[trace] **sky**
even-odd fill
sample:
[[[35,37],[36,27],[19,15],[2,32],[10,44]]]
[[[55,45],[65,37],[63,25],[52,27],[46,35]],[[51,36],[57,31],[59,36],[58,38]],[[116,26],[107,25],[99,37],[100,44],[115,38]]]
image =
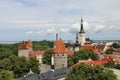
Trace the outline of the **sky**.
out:
[[[55,40],[55,34],[58,33],[60,38],[61,36],[63,40],[75,40],[76,33],[80,31],[80,25],[81,15],[83,19],[84,28],[86,33],[86,37],[87,37],[93,40],[120,40],[120,0],[0,0],[0,41],[19,41],[31,39],[32,40]]]

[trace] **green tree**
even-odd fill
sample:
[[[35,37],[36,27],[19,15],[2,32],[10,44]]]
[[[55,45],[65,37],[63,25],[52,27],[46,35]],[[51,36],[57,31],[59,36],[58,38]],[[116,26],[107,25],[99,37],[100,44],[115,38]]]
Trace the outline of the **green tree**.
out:
[[[112,46],[114,48],[120,48],[120,45],[116,43],[113,43]]]
[[[0,48],[6,48],[10,50],[11,50],[13,55],[17,55],[18,53],[18,43],[14,43],[16,44],[0,44]]]
[[[114,62],[110,61],[108,63],[103,66],[107,67],[114,68],[115,66]]]
[[[72,66],[74,64],[73,57],[74,56],[68,56],[68,66]]]
[[[0,60],[5,59],[3,58],[7,58],[12,55],[12,51],[8,48],[3,48],[5,47],[1,48],[0,49]]]
[[[107,54],[112,54],[114,50],[112,49],[108,49],[104,52]]]
[[[13,71],[16,78],[18,78],[22,76],[27,75],[30,70],[28,62],[25,57],[20,57],[13,55],[8,58],[6,58],[1,61],[0,62],[0,69],[3,69]],[[33,64],[33,66],[34,66],[34,65]]]
[[[114,68],[119,69],[120,71],[120,64],[115,64]]]
[[[0,70],[0,80],[16,80],[14,77],[14,75],[12,71],[6,70]]]
[[[76,52],[75,53],[72,58],[73,62],[76,63],[80,60],[86,60],[91,59],[95,60],[98,59],[98,55],[95,53],[91,51],[83,49],[84,50],[80,50]]]
[[[38,50],[47,50],[49,48],[53,48],[53,42],[44,40],[40,41],[33,41],[33,48],[35,51]]]
[[[93,67],[89,65],[81,64],[79,65],[81,66],[74,66],[71,70],[67,75],[65,78],[65,80],[117,80],[117,76],[112,72],[114,71],[109,70],[99,66],[95,66]]]
[[[40,67],[39,63],[38,59],[37,61],[36,58],[30,58],[28,62],[29,62],[29,66],[32,72],[39,74],[40,72],[39,65]]]
[[[50,65],[51,63],[51,57],[53,53],[53,49],[50,49],[46,50],[47,51],[43,54],[43,58],[42,59],[43,63]]]

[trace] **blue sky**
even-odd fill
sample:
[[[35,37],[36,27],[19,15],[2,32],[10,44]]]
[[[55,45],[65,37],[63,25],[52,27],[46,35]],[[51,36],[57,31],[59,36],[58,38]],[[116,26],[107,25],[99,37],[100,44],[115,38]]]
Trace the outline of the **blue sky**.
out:
[[[105,40],[110,39],[111,40],[118,39],[116,40],[120,39],[120,13],[120,4],[119,6],[120,0],[0,0],[0,41],[17,41],[26,40],[29,38],[32,40],[41,40],[45,39],[50,40],[54,40],[55,38],[55,34],[56,32],[60,33],[61,32],[62,39],[65,40],[75,40],[75,35],[79,30],[79,25],[81,17],[81,13],[83,16],[84,24],[84,28],[86,32],[86,36],[92,39]]]

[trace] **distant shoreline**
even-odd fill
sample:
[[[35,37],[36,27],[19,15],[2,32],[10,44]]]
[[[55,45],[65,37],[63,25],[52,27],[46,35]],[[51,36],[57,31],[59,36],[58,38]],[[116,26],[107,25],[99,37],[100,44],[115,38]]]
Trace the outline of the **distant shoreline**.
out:
[[[119,42],[120,40],[92,40],[93,42],[98,43],[113,42]],[[0,41],[0,44],[12,44],[19,43],[23,40],[19,41]],[[62,40],[65,42],[70,42],[74,40],[72,40]],[[50,41],[54,42],[54,40],[48,40],[46,41]],[[41,40],[35,40],[38,41],[43,41]]]

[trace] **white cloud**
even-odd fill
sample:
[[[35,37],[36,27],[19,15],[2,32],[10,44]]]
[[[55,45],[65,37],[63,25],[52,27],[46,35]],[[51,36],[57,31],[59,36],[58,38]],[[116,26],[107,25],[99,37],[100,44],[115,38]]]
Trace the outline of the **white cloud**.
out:
[[[74,25],[70,28],[69,32],[74,34],[75,33],[79,32],[80,28],[80,24],[78,23],[77,23],[73,24]]]
[[[33,31],[29,31],[25,33],[28,35],[30,35],[34,33]]]
[[[69,31],[70,30],[66,28],[62,28],[59,30],[63,33],[68,33]]]
[[[16,31],[19,30],[21,31],[20,35],[23,36],[23,31],[29,31],[25,33],[28,35],[35,34],[47,34],[46,37],[49,33],[49,35],[54,34],[61,31],[65,33],[75,33],[79,32],[80,28],[79,21],[82,11],[84,13],[83,16],[85,20],[84,23],[84,27],[86,32],[91,33],[102,32],[103,30],[112,31],[120,31],[120,23],[119,25],[120,19],[120,15],[119,17],[120,11],[120,4],[119,6],[120,0],[110,0],[112,1],[106,0],[76,0],[78,1],[70,0],[28,0],[0,0],[0,20],[1,30],[7,30],[8,28]],[[107,23],[111,23],[111,25],[107,25]],[[1,35],[8,36],[4,34],[3,34]],[[32,31],[34,32],[29,32]],[[108,3],[109,1],[109,5]]]
[[[44,36],[42,35],[45,35],[45,31],[37,31],[36,34]]]
[[[57,32],[55,28],[56,27],[52,27],[52,28],[47,30],[46,33],[48,35],[55,34]]]

